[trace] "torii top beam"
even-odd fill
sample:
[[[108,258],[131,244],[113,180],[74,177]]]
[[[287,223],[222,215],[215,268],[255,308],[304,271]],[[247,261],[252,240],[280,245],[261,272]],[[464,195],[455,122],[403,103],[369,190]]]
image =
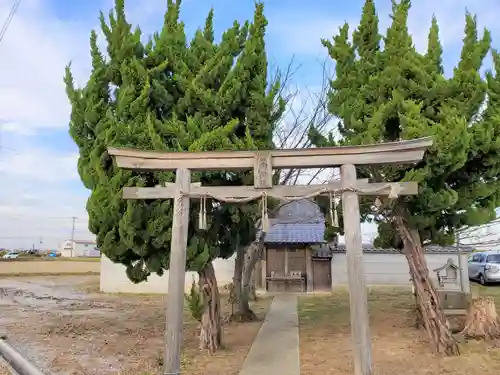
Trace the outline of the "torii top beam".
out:
[[[175,170],[179,168],[185,168],[193,170],[226,170],[257,169],[307,168],[332,167],[348,164],[358,165],[411,164],[421,161],[425,152],[433,144],[431,136],[412,140],[357,146],[348,146],[324,148],[292,149],[261,151],[225,151],[203,152],[162,152],[110,147],[108,151],[109,155],[114,156],[118,167],[136,170]]]

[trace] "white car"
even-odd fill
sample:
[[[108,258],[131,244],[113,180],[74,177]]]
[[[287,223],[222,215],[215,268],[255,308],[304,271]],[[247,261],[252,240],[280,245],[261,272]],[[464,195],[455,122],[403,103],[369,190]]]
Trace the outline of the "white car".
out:
[[[5,254],[4,254],[2,258],[5,259],[13,259],[18,258],[19,254],[18,252],[11,252],[13,251],[9,252]]]
[[[477,280],[480,284],[485,285],[491,282],[500,282],[500,252],[496,251],[485,251],[483,252],[477,252],[472,254],[469,258],[468,262],[468,266],[469,278],[473,280]]]

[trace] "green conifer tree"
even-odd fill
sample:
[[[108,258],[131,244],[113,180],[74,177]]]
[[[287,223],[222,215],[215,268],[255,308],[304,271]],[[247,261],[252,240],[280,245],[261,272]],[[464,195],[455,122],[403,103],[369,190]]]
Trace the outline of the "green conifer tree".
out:
[[[475,17],[467,12],[464,43],[460,60],[450,79],[443,74],[442,51],[437,20],[433,19],[429,33],[427,53],[423,54],[416,52],[407,27],[407,19],[411,4],[409,0],[393,1],[392,22],[383,39],[383,50],[378,43],[375,12],[372,0],[366,0],[361,21],[350,43],[347,25],[343,26],[332,41],[323,41],[336,65],[336,75],[332,80],[329,98],[329,109],[340,121],[340,140],[312,129],[309,136],[315,145],[351,144],[356,145],[432,136],[435,143],[422,162],[414,168],[402,167],[360,168],[359,175],[375,181],[418,181],[420,186],[419,196],[400,198],[395,203],[385,202],[381,211],[375,212],[372,204],[364,205],[370,209],[363,217],[374,217],[378,225],[379,235],[375,242],[380,246],[395,246],[402,249],[408,260],[426,330],[437,350],[449,354],[458,354],[458,348],[446,325],[446,319],[439,304],[439,298],[430,280],[422,247],[423,243],[449,243],[453,241],[455,231],[464,225],[478,225],[491,220],[499,203],[499,143],[496,136],[500,128],[496,102],[498,87],[498,55],[494,53],[495,73],[489,72],[485,81],[481,76],[480,69],[490,47],[491,38],[487,29],[479,39]]]
[[[220,42],[215,42],[213,27],[214,12],[210,10],[203,29],[196,32],[192,40],[188,43],[183,24],[179,19],[180,2],[168,1],[162,29],[146,43],[142,42],[140,28],[133,29],[126,19],[124,0],[115,0],[115,7],[107,18],[101,13],[101,28],[107,43],[107,59],[97,49],[96,32],[91,33],[92,74],[84,87],[76,88],[68,66],[65,79],[68,97],[72,106],[70,133],[80,150],[79,172],[84,185],[92,191],[88,201],[89,229],[96,234],[100,250],[113,261],[124,264],[129,278],[134,282],[143,282],[152,272],[162,275],[169,265],[172,213],[171,200],[128,201],[122,200],[122,188],[126,186],[150,187],[174,180],[174,174],[163,172],[137,172],[118,169],[106,151],[109,146],[134,148],[147,150],[198,151],[272,148],[272,129],[283,110],[282,100],[277,95],[278,85],[268,87],[266,70],[267,60],[264,48],[265,20],[262,4],[256,4],[254,20],[241,25],[236,22],[223,35]],[[216,311],[210,320],[203,320],[203,337],[202,347],[214,351],[221,346],[220,303],[212,260],[218,257],[231,257],[238,244],[250,243],[255,237],[256,206],[217,205],[207,201],[208,228],[201,231],[197,224],[199,204],[193,201],[190,217],[187,262],[187,270],[199,272],[201,289],[211,294],[206,300],[206,310]],[[249,173],[195,173],[192,179],[206,185],[240,185],[252,180]]]

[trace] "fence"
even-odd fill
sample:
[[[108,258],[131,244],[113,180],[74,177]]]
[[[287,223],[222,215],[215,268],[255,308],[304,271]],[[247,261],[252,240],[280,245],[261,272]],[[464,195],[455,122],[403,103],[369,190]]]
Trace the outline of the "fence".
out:
[[[42,372],[32,363],[28,360],[12,346],[8,343],[6,335],[0,335],[0,355],[10,367],[13,371],[13,375],[49,375]]]

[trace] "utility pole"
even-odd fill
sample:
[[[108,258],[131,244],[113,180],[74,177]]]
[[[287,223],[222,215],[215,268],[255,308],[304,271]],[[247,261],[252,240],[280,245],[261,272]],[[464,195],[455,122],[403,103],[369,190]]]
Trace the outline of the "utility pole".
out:
[[[463,267],[461,254],[460,247],[460,234],[458,230],[456,233],[456,249],[458,257],[458,264],[460,272],[460,281],[461,287],[463,286],[462,279],[462,273],[461,271]],[[463,292],[463,288],[461,288],[462,290]]]
[[[74,243],[75,225],[77,217],[72,217],[72,224],[71,241],[71,257],[75,256],[74,255],[74,249],[75,245]]]
[[[458,262],[460,277],[460,283],[461,291],[467,294],[471,293],[470,292],[470,286],[468,270],[468,264],[464,258],[468,255],[462,252],[460,246],[460,233],[461,232],[457,231],[456,236],[456,249],[458,257]]]

